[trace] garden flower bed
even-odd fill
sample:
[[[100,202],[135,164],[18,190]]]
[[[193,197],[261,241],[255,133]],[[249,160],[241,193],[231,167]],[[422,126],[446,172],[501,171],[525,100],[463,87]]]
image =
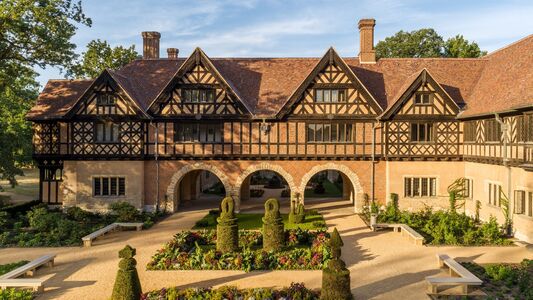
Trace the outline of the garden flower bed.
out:
[[[31,247],[50,246],[54,247],[65,246],[77,246],[82,244],[81,238],[97,230],[115,222],[143,222],[145,227],[151,227],[162,215],[160,214],[140,212],[134,207],[126,203],[116,203],[108,214],[101,214],[88,212],[76,207],[71,207],[62,211],[58,209],[50,209],[43,205],[37,205],[26,212],[12,212],[0,211],[0,247]]]
[[[293,224],[288,221],[288,214],[281,214],[285,228],[288,229],[294,229],[323,230],[327,229],[325,221],[322,215],[316,210],[307,210],[304,222],[297,224]],[[262,219],[265,214],[255,213],[238,213],[234,215],[238,218],[239,228],[247,230],[258,230],[262,228]],[[218,210],[212,210],[196,223],[193,229],[215,229],[217,224],[216,220],[220,214]]]
[[[262,270],[319,270],[323,268],[331,256],[329,247],[327,243],[330,234],[325,231],[311,231],[298,229],[285,231],[286,241],[286,247],[280,252],[266,252],[262,250],[262,235],[260,231],[239,230],[239,246],[242,251],[222,253],[216,250],[216,230],[192,231],[186,231],[176,234],[172,240],[154,254],[147,266],[147,270],[241,270],[245,271]]]
[[[239,289],[232,286],[224,286],[216,289],[204,288],[190,288],[186,289],[170,288],[153,291],[143,294],[141,300],[178,300],[201,299],[259,299],[282,300],[293,299],[310,300],[319,299],[320,295],[319,291],[314,291],[307,288],[303,284],[297,283],[292,283],[289,287],[281,289],[262,288]]]
[[[478,277],[484,282],[482,288],[487,295],[489,299],[533,299],[533,260],[524,259],[520,264],[491,264],[484,266],[479,265],[475,263],[462,263],[462,265]]]

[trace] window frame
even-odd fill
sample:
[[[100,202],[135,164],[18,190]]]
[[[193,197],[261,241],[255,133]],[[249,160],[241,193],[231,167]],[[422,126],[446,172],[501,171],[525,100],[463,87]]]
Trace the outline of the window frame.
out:
[[[347,89],[345,88],[314,88],[313,91],[313,99],[314,103],[326,104],[330,104],[347,103]],[[333,91],[335,91],[337,95],[337,101],[333,101]],[[324,100],[326,99],[325,94],[326,90],[328,94],[328,101]],[[320,95],[320,99],[322,100],[319,100],[319,94]]]
[[[190,143],[213,144],[220,144],[224,143],[224,123],[181,123],[175,122],[173,126],[174,134],[173,132],[174,143]],[[186,138],[184,129],[188,129],[188,132],[190,132],[190,137]],[[210,130],[212,133],[212,139],[210,139]],[[202,138],[203,132],[205,134]]]
[[[209,88],[180,88],[180,98],[182,103],[193,104],[211,104],[216,102],[216,88]],[[196,97],[197,101],[193,101],[193,94],[196,94],[197,98]],[[202,101],[203,98],[206,101]]]
[[[305,124],[306,143],[311,144],[346,144],[353,143],[354,137],[353,123],[345,122],[309,122]],[[326,127],[328,129],[326,135]]]
[[[121,124],[116,122],[96,121],[98,122],[94,122],[94,135],[93,139],[94,143],[99,144],[113,144],[120,143],[121,139]],[[101,140],[100,141],[98,132],[99,130],[99,126],[102,126],[103,133],[103,140]],[[111,135],[113,139],[109,140],[106,139],[106,133],[111,133]],[[116,128],[116,136],[115,133],[115,126]]]
[[[100,92],[96,93],[96,105],[100,107],[106,107],[115,106],[117,103],[117,98],[115,94],[111,92]],[[105,101],[102,101],[102,99],[105,95]]]
[[[414,105],[419,106],[429,106],[433,105],[434,93],[432,92],[427,92],[423,91],[425,92],[416,92],[414,95],[414,99],[413,101]],[[426,104],[423,100],[425,100],[422,98],[422,100],[420,103],[418,100],[419,98],[417,97],[423,97],[423,96],[427,96],[428,97],[428,101]]]
[[[495,119],[485,119],[484,122],[484,139],[486,143],[501,143],[502,141],[502,137],[501,126],[499,122]],[[495,136],[493,135],[496,134]]]
[[[464,122],[463,131],[463,142],[468,143],[473,143],[477,142],[477,138],[476,133],[477,126],[476,121],[466,121]]]
[[[101,197],[105,198],[116,197],[126,197],[126,176],[118,175],[107,176],[101,175],[103,176],[97,175],[99,176],[92,176],[92,197]],[[113,189],[114,185],[114,193],[112,193]]]
[[[438,184],[438,176],[417,176],[404,176],[404,198],[437,198]]]
[[[427,144],[434,143],[435,139],[434,127],[434,123],[432,122],[411,122],[410,125],[409,137],[409,141],[412,143],[423,144]],[[425,137],[424,140],[421,140],[420,129],[422,127],[424,128],[423,132]],[[413,135],[414,131],[413,128],[416,128],[416,139],[413,139]],[[429,136],[429,138],[426,137]]]

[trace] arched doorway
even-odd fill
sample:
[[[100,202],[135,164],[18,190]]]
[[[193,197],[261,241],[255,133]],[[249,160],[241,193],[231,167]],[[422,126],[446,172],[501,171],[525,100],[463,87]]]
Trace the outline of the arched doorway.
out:
[[[225,174],[221,172],[216,168],[209,165],[201,164],[194,164],[184,167],[174,174],[166,194],[167,204],[167,210],[174,212],[178,210],[211,209],[217,208],[222,198],[231,193],[231,187]]]
[[[354,211],[359,213],[362,209],[364,194],[358,176],[351,169],[344,165],[333,163],[322,164],[314,167],[302,177],[300,188],[301,191],[304,191],[302,199],[305,203],[317,201],[350,201],[354,206]]]
[[[288,209],[290,205],[291,196],[297,192],[297,187],[294,183],[292,176],[279,166],[268,163],[262,163],[250,167],[243,172],[237,181],[236,191],[238,194],[240,205],[245,205],[249,208],[254,209],[256,208],[261,209],[265,200],[272,197],[277,198],[280,202],[282,209]]]

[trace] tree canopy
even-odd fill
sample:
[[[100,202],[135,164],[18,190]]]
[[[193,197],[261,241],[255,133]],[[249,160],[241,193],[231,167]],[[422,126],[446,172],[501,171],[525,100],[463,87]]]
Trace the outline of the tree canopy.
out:
[[[138,57],[139,54],[135,51],[135,46],[133,45],[127,48],[120,46],[112,48],[106,41],[94,40],[88,43],[86,52],[83,53],[81,61],[75,66],[72,69],[69,73],[69,75],[77,78],[95,78],[105,69],[117,69],[127,64]]]
[[[400,31],[394,35],[386,38],[382,41],[378,42],[376,46],[376,56],[379,58],[386,58],[395,57],[405,58],[446,57],[479,57],[485,55],[487,51],[481,51],[477,43],[466,40],[462,35],[458,35],[445,41],[434,29],[428,28],[416,30],[410,32]]]
[[[91,19],[86,17],[82,9],[81,1],[63,0],[1,0],[0,5],[0,158],[0,178],[9,180],[12,185],[16,184],[15,176],[23,174],[20,167],[25,164],[31,162],[31,124],[25,120],[25,114],[32,105],[37,97],[39,85],[36,80],[37,74],[32,68],[36,66],[42,67],[53,66],[69,70],[77,58],[75,51],[76,44],[71,43],[71,38],[75,33],[78,25],[91,26]]]

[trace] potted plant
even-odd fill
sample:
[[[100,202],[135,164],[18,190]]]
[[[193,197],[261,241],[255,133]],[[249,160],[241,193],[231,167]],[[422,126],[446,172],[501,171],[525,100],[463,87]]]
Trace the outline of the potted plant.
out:
[[[379,209],[377,203],[374,201],[372,201],[370,209],[370,227],[371,225],[372,229],[375,229],[375,225],[377,224],[377,218],[379,211]]]

